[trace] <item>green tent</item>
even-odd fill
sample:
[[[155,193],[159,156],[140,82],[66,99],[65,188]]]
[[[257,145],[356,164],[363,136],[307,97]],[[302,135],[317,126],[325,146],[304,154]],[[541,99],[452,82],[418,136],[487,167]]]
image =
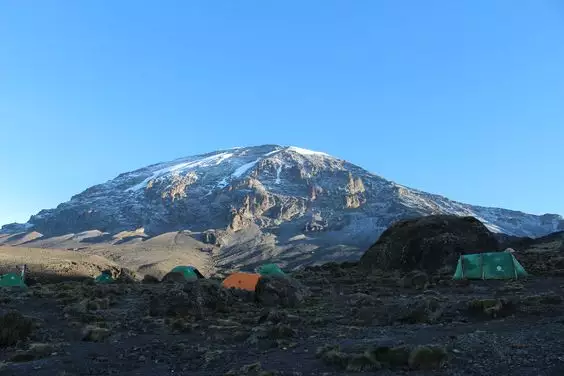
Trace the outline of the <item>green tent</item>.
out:
[[[95,283],[105,284],[109,284],[115,282],[115,281],[111,275],[111,273],[104,271],[99,276],[95,278]]]
[[[491,253],[469,254],[460,256],[453,279],[457,280],[466,279],[510,279],[524,277],[528,275],[524,268],[515,258],[511,252],[492,252]]]
[[[281,269],[278,265],[272,263],[270,264],[265,264],[258,268],[258,273],[263,276],[286,276],[286,275]]]
[[[205,278],[198,270],[197,268],[190,266],[176,266],[168,273],[163,277],[163,281],[183,282],[182,280],[190,281],[194,281],[198,279],[202,279]]]
[[[24,282],[20,275],[13,273],[6,273],[8,274],[0,275],[0,287],[20,287],[24,288],[28,286]]]

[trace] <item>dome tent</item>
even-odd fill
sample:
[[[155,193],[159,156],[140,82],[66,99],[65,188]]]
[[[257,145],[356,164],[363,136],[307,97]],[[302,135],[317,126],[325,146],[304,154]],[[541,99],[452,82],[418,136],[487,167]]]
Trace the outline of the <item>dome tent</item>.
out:
[[[228,288],[235,288],[254,292],[261,279],[268,278],[286,278],[288,277],[277,264],[269,263],[260,266],[256,269],[256,273],[248,272],[235,272],[227,276],[222,283],[223,287]]]
[[[260,274],[253,273],[235,272],[226,277],[223,281],[222,284],[224,288],[233,288],[245,290],[254,292],[258,282],[260,278]]]
[[[193,281],[206,278],[200,273],[198,269],[192,266],[185,266],[181,265],[175,267],[168,273],[163,277],[162,282],[178,282]]]
[[[98,276],[94,279],[95,283],[102,284],[108,284],[113,283],[116,281],[115,280],[112,276],[111,272],[109,270],[105,270]]]
[[[277,264],[271,263],[267,264],[264,264],[258,268],[258,273],[262,276],[272,276],[285,277],[286,275]]]
[[[23,288],[28,287],[27,286],[21,276],[15,273],[6,273],[8,274],[0,275],[0,287],[21,287]]]
[[[514,253],[507,252],[496,252],[472,254],[461,255],[458,261],[457,267],[453,277],[454,280],[469,279],[515,279],[528,276],[527,272],[514,256]]]

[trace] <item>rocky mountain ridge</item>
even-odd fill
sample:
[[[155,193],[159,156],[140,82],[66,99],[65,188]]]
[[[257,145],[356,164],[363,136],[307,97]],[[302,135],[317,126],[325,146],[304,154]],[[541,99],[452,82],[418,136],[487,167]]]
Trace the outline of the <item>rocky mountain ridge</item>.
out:
[[[120,241],[152,237],[165,233],[181,231],[187,232],[202,242],[223,249],[221,256],[229,255],[229,261],[249,262],[249,258],[288,257],[299,260],[319,250],[325,250],[323,257],[350,258],[370,246],[384,230],[397,220],[433,214],[450,214],[475,217],[494,232],[515,236],[537,237],[564,229],[564,220],[560,215],[548,214],[540,216],[504,209],[473,206],[399,185],[353,164],[326,154],[291,146],[265,145],[253,147],[228,149],[157,164],[122,174],[108,182],[91,187],[55,208],[41,211],[24,224],[14,224],[3,227],[3,233],[34,231],[46,238],[95,230],[100,232],[98,240],[107,241],[124,232],[134,232],[132,239],[120,237]]]

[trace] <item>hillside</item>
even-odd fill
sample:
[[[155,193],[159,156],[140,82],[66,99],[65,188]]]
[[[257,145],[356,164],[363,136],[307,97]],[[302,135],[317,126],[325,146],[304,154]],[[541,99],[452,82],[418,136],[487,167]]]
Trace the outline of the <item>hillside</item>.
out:
[[[0,246],[0,274],[11,272],[18,272],[16,267],[25,264],[27,265],[28,271],[27,275],[36,281],[48,281],[70,279],[89,279],[100,274],[101,271],[108,269],[120,269],[119,265],[101,256],[85,254],[84,253],[55,249],[47,249]]]

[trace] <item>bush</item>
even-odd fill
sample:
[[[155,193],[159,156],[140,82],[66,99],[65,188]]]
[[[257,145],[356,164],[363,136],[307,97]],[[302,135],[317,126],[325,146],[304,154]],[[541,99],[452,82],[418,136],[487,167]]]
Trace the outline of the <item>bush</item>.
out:
[[[94,326],[88,326],[83,329],[82,335],[82,340],[90,342],[102,342],[111,335],[111,331],[107,329]]]
[[[439,368],[446,359],[447,353],[444,348],[436,346],[418,346],[410,353],[409,360],[409,366],[413,369],[430,370],[434,369]]]
[[[27,339],[33,330],[33,323],[31,319],[25,317],[18,312],[14,311],[6,314],[0,317],[0,347],[6,347],[15,345],[19,341]]]
[[[513,303],[504,299],[473,299],[468,304],[468,308],[470,312],[476,313],[484,315],[488,317],[495,318],[505,317],[511,314],[515,311],[515,307]]]

